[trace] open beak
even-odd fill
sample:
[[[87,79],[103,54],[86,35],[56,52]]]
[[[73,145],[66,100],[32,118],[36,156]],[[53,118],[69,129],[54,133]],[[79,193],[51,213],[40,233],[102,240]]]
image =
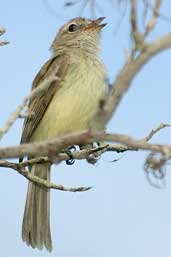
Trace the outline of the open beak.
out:
[[[101,17],[97,19],[92,22],[94,25],[101,29],[107,25],[107,23],[102,23],[101,25],[101,22],[107,17]]]
[[[101,23],[105,18],[106,17],[101,17],[97,19],[92,21],[86,28],[86,31],[88,29],[92,29],[101,30],[103,27],[107,25],[107,23]]]

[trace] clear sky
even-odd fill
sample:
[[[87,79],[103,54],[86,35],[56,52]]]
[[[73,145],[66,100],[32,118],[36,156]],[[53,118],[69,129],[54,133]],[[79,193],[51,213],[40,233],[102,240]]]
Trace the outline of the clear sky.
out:
[[[171,177],[170,166],[167,167],[166,185],[165,189],[156,189],[148,184],[143,171],[143,162],[148,153],[138,152],[131,152],[122,154],[111,153],[103,156],[95,166],[88,165],[85,161],[76,162],[73,166],[66,166],[65,163],[53,167],[52,178],[53,182],[67,186],[95,186],[91,191],[83,193],[71,193],[52,191],[51,196],[51,224],[54,249],[50,256],[68,257],[96,257],[115,256],[120,257],[124,256],[131,257],[171,257]],[[64,22],[78,15],[80,8],[67,9],[62,7],[64,2],[60,0],[49,0],[51,7],[43,0],[34,1],[6,0],[1,3],[0,25],[6,27],[7,33],[2,37],[8,39],[11,43],[7,46],[0,48],[0,76],[1,86],[0,105],[1,109],[0,122],[0,127],[4,124],[8,116],[22,100],[30,89],[33,78],[42,65],[50,56],[49,47],[57,31]],[[169,50],[154,58],[137,76],[130,91],[128,92],[108,127],[108,131],[123,133],[140,138],[145,136],[151,129],[156,127],[160,122],[171,123],[171,97],[171,51]],[[0,191],[0,201],[1,205],[0,218],[0,237],[1,257],[15,256],[19,257],[42,256],[49,256],[45,250],[41,252],[28,247],[21,241],[21,227],[27,187],[27,181],[14,171],[0,168],[0,175],[1,184]],[[125,49],[130,47],[129,30],[126,14],[118,29],[118,23],[124,11],[105,1],[100,1],[102,10],[96,16],[106,16],[108,24],[102,35],[102,58],[107,66],[109,77],[112,81],[125,60]],[[1,146],[19,144],[23,121],[17,121],[9,133],[1,142]],[[152,142],[171,143],[171,129],[164,129],[153,138]],[[169,31],[171,23],[161,19],[153,35],[154,39]],[[170,0],[165,0],[162,9],[163,14],[170,15],[171,5]],[[87,17],[91,16],[87,10],[83,15]],[[111,161],[120,158],[116,163]],[[117,26],[117,33],[113,33]]]

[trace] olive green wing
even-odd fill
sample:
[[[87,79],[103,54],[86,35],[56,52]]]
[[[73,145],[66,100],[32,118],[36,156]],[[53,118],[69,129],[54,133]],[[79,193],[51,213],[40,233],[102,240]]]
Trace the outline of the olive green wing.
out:
[[[35,78],[33,82],[32,89],[37,88],[35,87],[41,86],[41,82],[53,75],[57,76],[57,80],[51,82],[52,84],[45,90],[32,100],[29,104],[29,111],[32,115],[25,118],[22,134],[21,140],[21,144],[28,142],[29,142],[32,135],[38,125],[44,114],[55,93],[59,88],[61,84],[61,80],[64,78],[66,70],[66,66],[65,57],[61,58],[60,56],[56,56],[47,61],[43,66]]]

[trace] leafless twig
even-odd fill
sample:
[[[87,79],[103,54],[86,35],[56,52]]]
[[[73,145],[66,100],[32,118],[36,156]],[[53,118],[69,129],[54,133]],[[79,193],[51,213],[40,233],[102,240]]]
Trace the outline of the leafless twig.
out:
[[[5,46],[3,45],[9,44],[9,41],[4,40],[0,40],[0,46]],[[4,34],[6,31],[3,27],[0,27],[0,36]]]
[[[162,123],[160,124],[159,125],[157,128],[151,130],[151,131],[145,138],[146,141],[149,141],[153,136],[155,134],[162,129],[167,127],[171,127],[171,125]]]
[[[166,14],[161,13],[160,8],[155,8],[156,4],[156,2],[159,2],[157,1],[159,0],[155,0],[155,2],[153,5],[150,0],[143,0],[143,1],[145,5],[146,11],[146,13],[148,9],[152,11],[153,13],[155,9],[155,12],[156,16],[157,16],[163,20],[165,20],[167,22],[171,22],[171,17],[164,15]],[[162,0],[161,0],[158,1],[163,2]]]
[[[148,36],[150,32],[154,29],[157,22],[157,19],[159,15],[159,11],[162,1],[160,0],[156,0],[155,3],[154,7],[153,7],[151,19],[149,20],[146,26],[146,31],[145,29],[144,37]]]
[[[137,1],[135,0],[131,0],[131,12],[130,19],[131,25],[132,31],[131,29],[131,34],[133,38],[134,42],[136,46],[136,48],[142,47],[142,43],[143,41],[142,36],[138,29],[137,14]]]
[[[91,131],[87,130],[89,131],[84,131],[79,133],[67,135],[59,138],[55,138],[55,139],[37,143],[33,143],[23,144],[19,146],[10,147],[2,148],[0,150],[0,158],[12,158],[24,156],[48,156],[50,157],[57,156],[61,150],[65,149],[69,146],[73,145],[77,145],[100,141],[106,141],[111,142],[120,143],[127,147],[141,150],[145,150],[153,152],[158,152],[168,157],[169,159],[171,152],[171,146],[169,145],[155,144],[151,144],[146,141],[146,137],[145,139],[138,140],[123,134],[107,134],[103,132],[95,131]]]
[[[39,185],[50,189],[54,189],[63,191],[76,192],[83,192],[91,189],[93,187],[83,187],[71,188],[65,187],[62,185],[57,185],[53,183],[49,182],[46,180],[40,178],[31,174],[31,173],[26,171],[24,167],[19,163],[12,163],[7,161],[1,160],[0,161],[0,166],[6,168],[10,168],[17,171],[20,174],[29,180]]]
[[[26,114],[28,111],[27,107],[29,102],[29,101],[34,99],[37,96],[46,90],[52,83],[53,82],[59,79],[55,76],[51,76],[51,77],[46,79],[37,87],[30,92],[24,99],[21,105],[18,106],[15,111],[11,114],[6,123],[1,129],[0,127],[0,139],[2,138],[4,134],[8,132],[11,127],[18,118],[21,117],[22,114],[21,113],[24,108],[26,108]]]

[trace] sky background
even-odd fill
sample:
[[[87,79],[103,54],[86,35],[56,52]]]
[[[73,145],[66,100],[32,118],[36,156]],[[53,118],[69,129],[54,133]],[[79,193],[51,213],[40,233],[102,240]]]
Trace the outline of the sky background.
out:
[[[115,256],[120,257],[124,256],[131,257],[171,257],[171,167],[167,166],[166,187],[162,189],[157,189],[148,184],[144,174],[143,165],[147,152],[128,152],[122,154],[110,153],[103,155],[96,165],[92,166],[83,161],[76,161],[73,166],[68,166],[64,163],[53,167],[52,178],[53,182],[67,186],[95,186],[91,191],[82,193],[75,193],[51,191],[51,226],[54,249],[50,256],[69,257],[96,257]],[[49,0],[49,4],[44,0],[16,1],[1,1],[0,25],[5,27],[7,31],[3,38],[9,40],[10,44],[0,48],[0,79],[1,83],[0,106],[0,128],[4,124],[10,114],[22,100],[25,95],[29,92],[33,78],[50,55],[49,48],[54,37],[61,25],[70,19],[80,14],[81,7],[77,5],[72,8],[63,8],[64,1],[58,0]],[[124,133],[137,138],[141,138],[145,136],[161,122],[171,123],[171,70],[171,50],[161,54],[148,63],[135,79],[131,88],[124,98],[115,115],[109,124],[107,130],[111,132]],[[21,228],[27,188],[27,181],[12,170],[0,168],[0,201],[1,205],[0,216],[0,255],[4,257],[17,256],[17,257],[48,256],[47,250],[39,251],[26,246],[21,239]],[[128,19],[128,11],[124,13],[124,6],[120,7],[110,1],[101,1],[101,11],[96,16],[106,16],[108,24],[102,34],[102,58],[107,67],[110,80],[113,81],[125,60],[125,50],[130,47]],[[18,120],[1,142],[1,146],[14,145],[19,143],[22,129],[22,121]],[[156,38],[170,31],[171,22],[161,19],[151,37]],[[169,128],[158,133],[151,141],[171,144],[171,132]],[[160,13],[170,16],[171,0],[165,0]],[[88,9],[82,15],[86,17],[92,17]],[[117,25],[122,18],[121,26]],[[116,163],[111,161],[120,158]]]

